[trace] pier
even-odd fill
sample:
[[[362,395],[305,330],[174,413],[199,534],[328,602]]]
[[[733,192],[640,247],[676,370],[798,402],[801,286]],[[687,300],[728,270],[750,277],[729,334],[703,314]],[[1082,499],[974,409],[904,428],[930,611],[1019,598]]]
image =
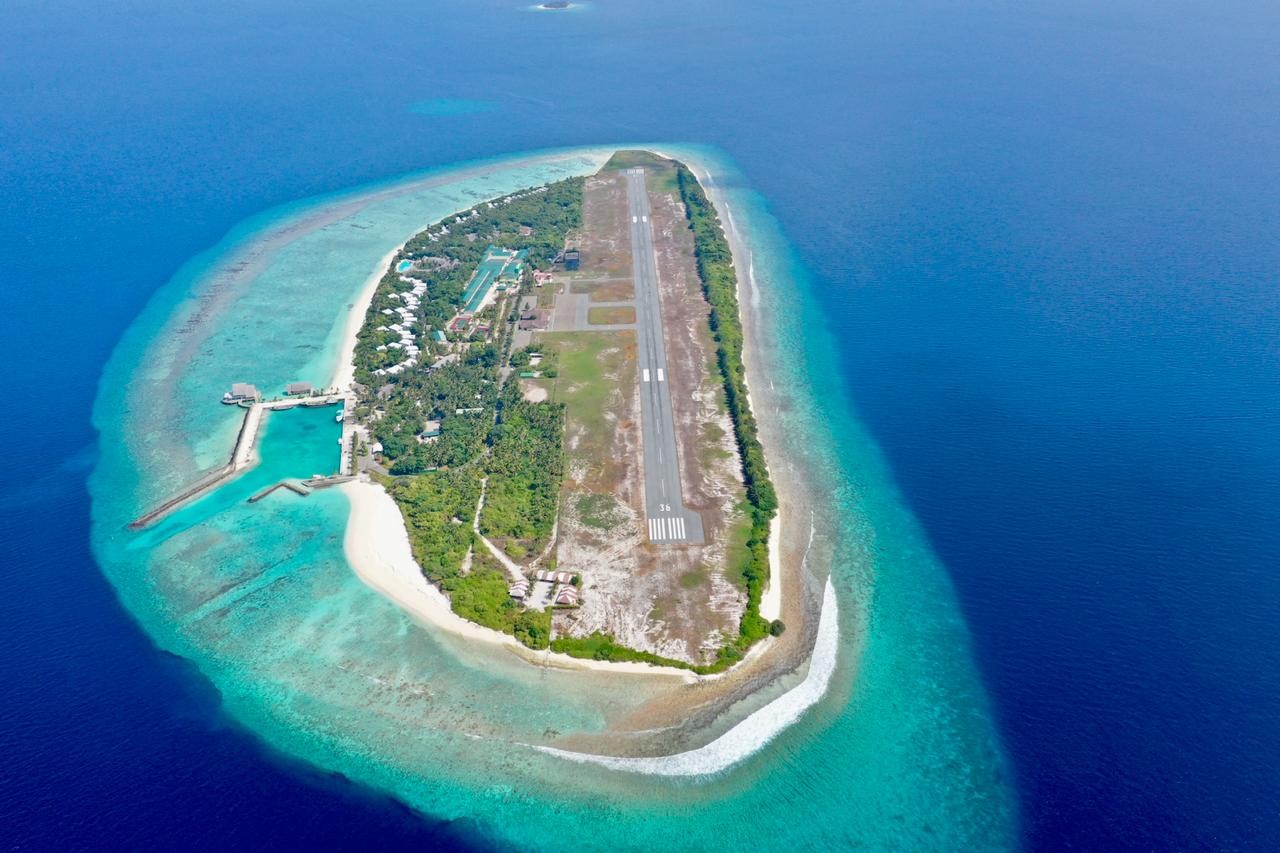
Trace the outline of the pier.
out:
[[[301,483],[289,480],[283,480],[260,491],[247,499],[247,503],[255,503],[266,497],[280,488],[285,488],[303,497],[310,496],[310,490]]]
[[[285,481],[251,497],[249,502],[256,502],[279,487],[283,486],[304,496],[310,494],[310,488],[326,486],[349,479],[350,460],[348,452],[354,419],[354,400],[347,394],[333,391],[262,401],[256,401],[245,407],[245,413],[228,464],[205,475],[194,484],[150,510],[127,525],[127,529],[134,531],[142,529],[184,505],[207,493],[235,475],[256,463],[254,452],[263,417],[266,412],[284,410],[300,406],[317,407],[338,404],[344,404],[343,430],[339,451],[338,476],[314,478],[300,483]]]

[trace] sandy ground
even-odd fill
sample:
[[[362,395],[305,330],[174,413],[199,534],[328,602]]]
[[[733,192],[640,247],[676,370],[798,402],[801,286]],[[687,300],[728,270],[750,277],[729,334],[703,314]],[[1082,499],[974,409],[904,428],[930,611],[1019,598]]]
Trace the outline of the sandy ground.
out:
[[[387,271],[392,261],[405,244],[401,244],[382,258],[365,283],[355,301],[349,309],[344,334],[343,348],[339,356],[338,365],[330,386],[346,392],[354,381],[354,356],[358,334],[364,322],[379,282]]]
[[[553,622],[557,635],[586,636],[597,631],[611,634],[625,646],[692,663],[710,663],[726,636],[735,635],[747,598],[726,572],[730,536],[740,532],[744,515],[737,508],[744,498],[737,449],[715,366],[706,303],[696,271],[693,241],[678,194],[649,187],[663,327],[667,353],[667,376],[676,423],[683,504],[699,512],[708,538],[703,546],[655,547],[644,541],[644,495],[639,390],[634,351],[605,348],[597,357],[603,381],[611,387],[604,400],[604,430],[596,424],[596,412],[585,414],[570,406],[565,443],[567,470],[562,496],[556,559],[561,568],[583,571],[584,595],[580,608],[557,612]],[[617,271],[630,260],[630,225],[624,179],[616,172],[589,180],[584,201],[583,244],[589,247],[592,269]],[[558,296],[557,313],[571,300],[579,315],[596,299],[601,279],[597,276],[574,280],[583,291]],[[599,500],[612,496],[612,511],[592,510],[597,519],[612,516],[612,523],[587,522],[579,501]],[[590,347],[598,338],[581,336],[585,326],[580,316],[572,334],[556,341],[564,348]],[[564,374],[556,391],[569,399],[581,386],[564,383]],[[590,305],[624,305],[633,311],[633,302],[594,302]]]
[[[473,642],[505,649],[537,665],[568,669],[591,670],[673,677],[682,681],[694,681],[697,677],[684,670],[637,663],[617,663],[578,659],[565,655],[527,649],[510,636],[485,628],[460,617],[452,611],[445,595],[428,582],[413,557],[403,518],[394,500],[381,486],[368,482],[354,481],[337,486],[348,498],[351,508],[344,539],[344,551],[350,565],[361,580],[425,625]]]
[[[742,741],[734,751],[743,756],[778,734],[825,693],[834,664],[834,627],[830,627],[831,660],[810,667],[816,641],[829,632],[820,630],[817,600],[805,601],[802,567],[808,552],[803,533],[794,526],[814,510],[816,496],[806,493],[803,479],[778,462],[778,447],[763,430],[761,438],[775,474],[775,484],[783,511],[771,529],[770,580],[761,605],[766,618],[785,618],[789,629],[783,637],[759,643],[741,664],[718,676],[698,677],[679,669],[580,660],[561,655],[530,651],[506,635],[470,623],[452,612],[445,596],[428,583],[413,559],[404,522],[394,501],[381,487],[365,481],[340,485],[352,505],[344,542],[347,559],[358,576],[429,629],[443,631],[469,642],[510,652],[531,663],[571,669],[668,677],[674,689],[610,726],[617,736],[564,738],[564,748],[610,754],[672,752],[660,743],[706,743],[697,733],[713,725],[731,705],[788,672],[809,671],[803,683],[784,694],[793,705],[786,715],[771,713],[773,703],[753,713],[715,742]],[[738,267],[743,314],[749,315],[747,289],[756,286],[750,278],[748,251],[721,197],[712,184],[707,193],[720,210]],[[350,375],[355,339],[373,292],[369,288],[352,310],[347,327],[348,337],[335,383]],[[763,361],[749,321],[745,352],[749,381],[756,384]],[[669,730],[656,747],[617,739],[662,729]],[[822,624],[826,626],[835,608],[829,585],[821,604]],[[700,751],[676,745],[677,756],[692,758]],[[373,288],[394,255],[393,251],[371,281]],[[741,727],[749,721],[756,731],[747,736]],[[690,163],[705,184],[706,172]],[[654,772],[657,768],[627,767],[642,772]],[[766,376],[764,397],[769,397]]]
[[[780,580],[781,556],[782,514],[780,510],[773,519],[770,526],[769,547],[770,575],[769,580],[762,594],[759,610],[761,616],[770,621],[780,619],[782,606],[782,584]]]
[[[352,504],[352,515],[347,528],[347,556],[357,574],[367,583],[422,620],[461,636],[497,644],[527,656],[528,650],[507,636],[473,624],[453,614],[444,595],[427,581],[413,560],[402,518],[393,500],[381,487],[367,482],[344,485]],[[387,253],[370,275],[348,314],[343,345],[332,385],[341,389],[348,387],[353,380],[353,358],[357,337],[380,279],[403,246],[399,246]],[[772,525],[770,541],[770,581],[762,598],[761,614],[768,619],[781,618],[783,611],[783,557],[781,543],[781,512]],[[661,671],[661,667],[590,662],[555,654],[571,665],[614,670]],[[355,547],[356,530],[368,527],[367,535],[376,541],[367,548]],[[735,250],[740,250],[741,242],[733,231],[731,218],[721,215]],[[783,505],[789,504],[782,483],[777,483]],[[660,648],[659,653],[679,653],[673,648]],[[627,637],[634,645],[642,637]],[[435,604],[434,609],[425,605],[428,599]],[[740,270],[740,279],[745,279],[745,270]],[[612,255],[601,251],[600,256]]]

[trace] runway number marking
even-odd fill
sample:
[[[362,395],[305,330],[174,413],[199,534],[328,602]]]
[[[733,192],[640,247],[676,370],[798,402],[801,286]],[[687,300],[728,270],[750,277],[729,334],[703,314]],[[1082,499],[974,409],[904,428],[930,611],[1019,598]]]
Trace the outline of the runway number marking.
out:
[[[659,368],[657,371],[657,382],[664,382],[665,378],[663,369]]]
[[[643,382],[650,382],[650,372],[647,368],[643,370]]]

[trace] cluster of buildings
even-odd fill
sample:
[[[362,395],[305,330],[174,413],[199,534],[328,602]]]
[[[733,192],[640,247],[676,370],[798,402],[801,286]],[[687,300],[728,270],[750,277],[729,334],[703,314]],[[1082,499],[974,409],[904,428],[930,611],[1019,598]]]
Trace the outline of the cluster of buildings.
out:
[[[221,403],[230,405],[243,403],[251,405],[260,401],[261,396],[256,386],[246,383],[232,383],[231,389],[222,396]]]
[[[225,404],[237,404],[247,407],[262,401],[262,396],[256,386],[248,383],[237,382],[232,384],[231,389],[222,395],[221,402]],[[292,397],[309,397],[318,391],[309,383],[301,382],[292,382],[287,384],[284,390],[284,395]]]
[[[573,573],[539,570],[535,574],[535,579],[539,584],[550,585],[552,589],[550,603],[555,606],[578,606],[580,599],[579,588],[573,584],[574,577]],[[522,578],[509,586],[509,596],[523,603],[529,596],[532,586],[528,578]]]
[[[488,334],[492,324],[476,320],[476,314],[489,304],[495,294],[518,288],[528,263],[526,250],[515,250],[489,245],[464,289],[461,310],[448,324],[447,329],[461,337],[475,333]],[[382,313],[398,322],[376,327],[379,332],[391,331],[398,334],[399,340],[378,346],[376,351],[402,350],[404,358],[394,365],[373,370],[375,376],[394,376],[409,370],[418,363],[421,352],[412,329],[421,299],[427,288],[427,283],[401,275],[401,280],[412,285],[411,290],[389,294],[391,298],[403,302],[398,307],[382,309]],[[536,310],[521,317],[521,328],[546,329],[550,311]],[[551,280],[551,273],[534,270],[535,284],[541,286]],[[443,330],[432,330],[433,341],[443,343],[448,341]],[[506,203],[524,194],[518,194],[502,199]],[[396,267],[399,271],[407,261],[401,261]],[[442,227],[441,233],[447,233],[447,228]],[[238,402],[231,398],[224,402]],[[457,222],[469,217],[458,217]]]
[[[546,186],[539,187],[519,192],[506,196],[499,200],[495,201],[486,202],[486,206],[491,209],[510,202],[517,199],[546,192],[547,188]]]
[[[413,285],[411,291],[391,293],[391,298],[400,300],[404,303],[394,309],[384,308],[381,312],[389,317],[399,316],[399,321],[388,326],[379,326],[376,330],[397,332],[400,340],[376,347],[380,353],[393,349],[402,350],[405,356],[403,360],[392,366],[375,370],[374,375],[397,375],[417,364],[420,352],[411,328],[414,321],[414,315],[427,288],[426,283],[401,276],[402,280]]]
[[[450,232],[447,225],[442,224],[438,231],[428,231],[426,235],[428,239],[434,242],[438,241],[442,237],[448,235]],[[473,210],[469,215],[459,215],[453,218],[454,224],[459,224],[463,223],[469,219],[479,218],[479,210]],[[490,207],[494,206],[490,203]]]

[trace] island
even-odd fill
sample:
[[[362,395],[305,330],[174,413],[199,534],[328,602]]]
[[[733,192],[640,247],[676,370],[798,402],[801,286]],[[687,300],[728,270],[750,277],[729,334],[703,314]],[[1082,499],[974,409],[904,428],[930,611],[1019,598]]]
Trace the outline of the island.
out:
[[[707,673],[728,669],[760,639],[785,629],[759,612],[770,570],[769,537],[777,506],[747,393],[735,272],[720,219],[695,176],[683,163],[644,151],[618,151],[597,174],[534,187],[479,203],[419,232],[392,255],[370,293],[353,345],[343,469],[386,490],[400,510],[417,566],[459,617],[512,636],[525,646],[598,661],[647,663]]]

